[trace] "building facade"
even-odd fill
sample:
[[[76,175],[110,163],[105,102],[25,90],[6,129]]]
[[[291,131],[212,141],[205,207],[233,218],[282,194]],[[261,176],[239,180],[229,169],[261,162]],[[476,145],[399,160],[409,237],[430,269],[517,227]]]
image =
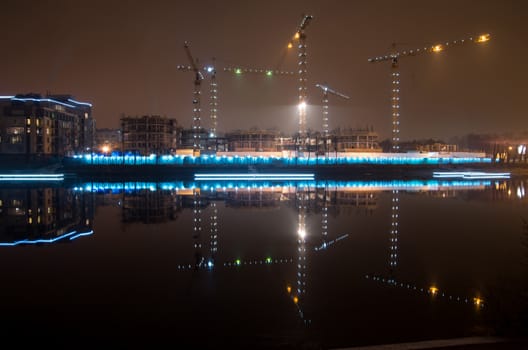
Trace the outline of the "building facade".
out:
[[[228,133],[225,136],[228,150],[232,152],[274,152],[278,150],[277,145],[279,135],[277,131],[273,130],[264,130],[250,129],[252,130],[245,131],[239,130]]]
[[[365,129],[343,129],[339,128],[333,131],[332,136],[335,150],[339,152],[381,152],[382,150],[379,144],[378,134],[371,130]]]
[[[138,117],[121,117],[122,148],[123,152],[131,152],[139,155],[162,154],[169,154],[175,151],[177,146],[178,124],[176,119],[153,115],[149,115]]]
[[[9,155],[48,156],[62,157],[80,154],[93,149],[95,124],[91,111],[92,105],[89,103],[76,101],[71,95],[48,95],[44,97],[38,94],[24,94],[26,95],[0,96],[0,154]]]

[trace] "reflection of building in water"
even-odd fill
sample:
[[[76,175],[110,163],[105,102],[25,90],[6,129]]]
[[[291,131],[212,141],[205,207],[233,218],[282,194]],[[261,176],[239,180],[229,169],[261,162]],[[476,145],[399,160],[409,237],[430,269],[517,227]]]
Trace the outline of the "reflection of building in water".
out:
[[[334,216],[341,214],[351,214],[353,210],[364,209],[365,214],[372,214],[372,212],[377,206],[377,194],[370,191],[361,191],[346,189],[348,190],[341,190],[336,189],[328,191],[329,202],[335,204],[332,206],[335,211]]]
[[[123,222],[130,222],[157,223],[176,219],[181,208],[182,204],[180,202],[181,197],[175,195],[171,190],[153,189],[138,189],[133,191],[123,191],[122,196],[122,216]]]
[[[61,188],[2,188],[0,192],[0,242],[5,243],[27,240],[29,241],[53,239],[74,231],[79,233],[91,230],[95,207],[92,193],[79,193],[69,189]]]
[[[306,199],[307,213],[318,213],[324,211],[326,215],[330,214],[335,217],[341,213],[352,214],[352,210],[364,209],[366,213],[371,213],[377,206],[377,202],[378,196],[376,192],[360,190],[353,188],[340,188],[333,186],[322,186],[320,187],[309,187],[309,191],[302,190]],[[246,188],[217,189],[219,198],[224,198],[227,207],[262,209],[277,208],[284,204],[293,206],[297,206],[298,188],[291,186],[286,186],[282,187]]]
[[[458,191],[455,189],[446,189],[442,191],[437,191],[436,196],[448,198],[446,197],[455,197],[469,201],[474,200],[480,201],[484,200],[489,201],[513,201],[528,202],[528,198],[525,193],[528,189],[528,180],[516,178],[506,180],[498,179],[492,182],[484,189],[483,187],[481,191]],[[432,192],[428,195],[432,196],[436,194]]]
[[[102,207],[121,207],[122,203],[122,199],[123,197],[121,193],[115,193],[111,191],[106,191],[108,192],[97,193],[95,199],[97,208]]]
[[[227,192],[225,196],[225,202],[227,207],[246,208],[278,208],[280,204],[282,193],[283,193],[282,188],[264,188],[254,189],[248,188]]]

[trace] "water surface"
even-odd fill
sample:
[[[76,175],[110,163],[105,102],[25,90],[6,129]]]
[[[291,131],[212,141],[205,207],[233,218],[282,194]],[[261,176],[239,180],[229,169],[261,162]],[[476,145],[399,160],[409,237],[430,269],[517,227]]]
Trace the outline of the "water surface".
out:
[[[495,180],[447,181],[261,182],[150,182],[3,184],[0,188],[0,261],[2,272],[0,294],[1,334],[21,343],[37,340],[47,344],[78,347],[104,344],[124,347],[181,346],[200,348],[221,346],[263,348],[333,348],[479,335],[516,334],[526,326],[527,256],[527,205],[524,180]]]

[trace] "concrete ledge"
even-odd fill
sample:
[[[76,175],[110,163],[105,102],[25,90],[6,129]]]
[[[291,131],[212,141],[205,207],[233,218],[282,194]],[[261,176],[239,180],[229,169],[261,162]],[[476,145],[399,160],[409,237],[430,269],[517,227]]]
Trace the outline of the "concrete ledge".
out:
[[[410,350],[447,348],[452,347],[472,346],[471,348],[479,349],[478,345],[491,344],[508,343],[513,340],[510,339],[495,337],[467,337],[463,338],[443,339],[424,341],[403,343],[387,344],[355,347],[334,349],[335,350],[404,350],[402,349]]]

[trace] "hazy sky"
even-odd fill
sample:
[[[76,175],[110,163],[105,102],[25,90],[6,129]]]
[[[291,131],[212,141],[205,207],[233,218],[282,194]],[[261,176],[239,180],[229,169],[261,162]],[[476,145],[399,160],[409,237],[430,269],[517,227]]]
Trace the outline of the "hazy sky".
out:
[[[217,62],[219,93],[218,132],[241,128],[277,128],[289,133],[297,130],[297,77],[235,76],[222,71],[223,67],[238,65],[257,68],[278,68],[297,71],[297,51],[284,52],[301,19],[304,13],[315,17],[306,29],[308,60],[308,128],[322,130],[322,93],[314,85],[325,82],[334,89],[350,96],[350,101],[330,96],[329,111],[330,127],[372,127],[384,138],[390,137],[390,62],[368,63],[367,58],[388,53],[394,41],[403,50],[464,38],[475,34],[490,33],[492,40],[483,45],[469,44],[453,47],[441,53],[401,58],[401,139],[437,137],[442,138],[474,132],[496,132],[527,129],[528,75],[528,2],[523,0],[361,1],[346,0],[186,1],[80,1],[21,1],[3,0],[0,19],[0,95],[35,92],[39,93],[72,94],[79,100],[94,103],[93,114],[99,128],[118,128],[120,114],[133,115],[157,114],[176,118],[185,128],[192,125],[193,73],[176,70],[178,65],[189,63],[182,44],[188,40],[193,55],[206,65],[214,56]],[[208,80],[204,80],[202,91],[202,126],[210,127]]]

